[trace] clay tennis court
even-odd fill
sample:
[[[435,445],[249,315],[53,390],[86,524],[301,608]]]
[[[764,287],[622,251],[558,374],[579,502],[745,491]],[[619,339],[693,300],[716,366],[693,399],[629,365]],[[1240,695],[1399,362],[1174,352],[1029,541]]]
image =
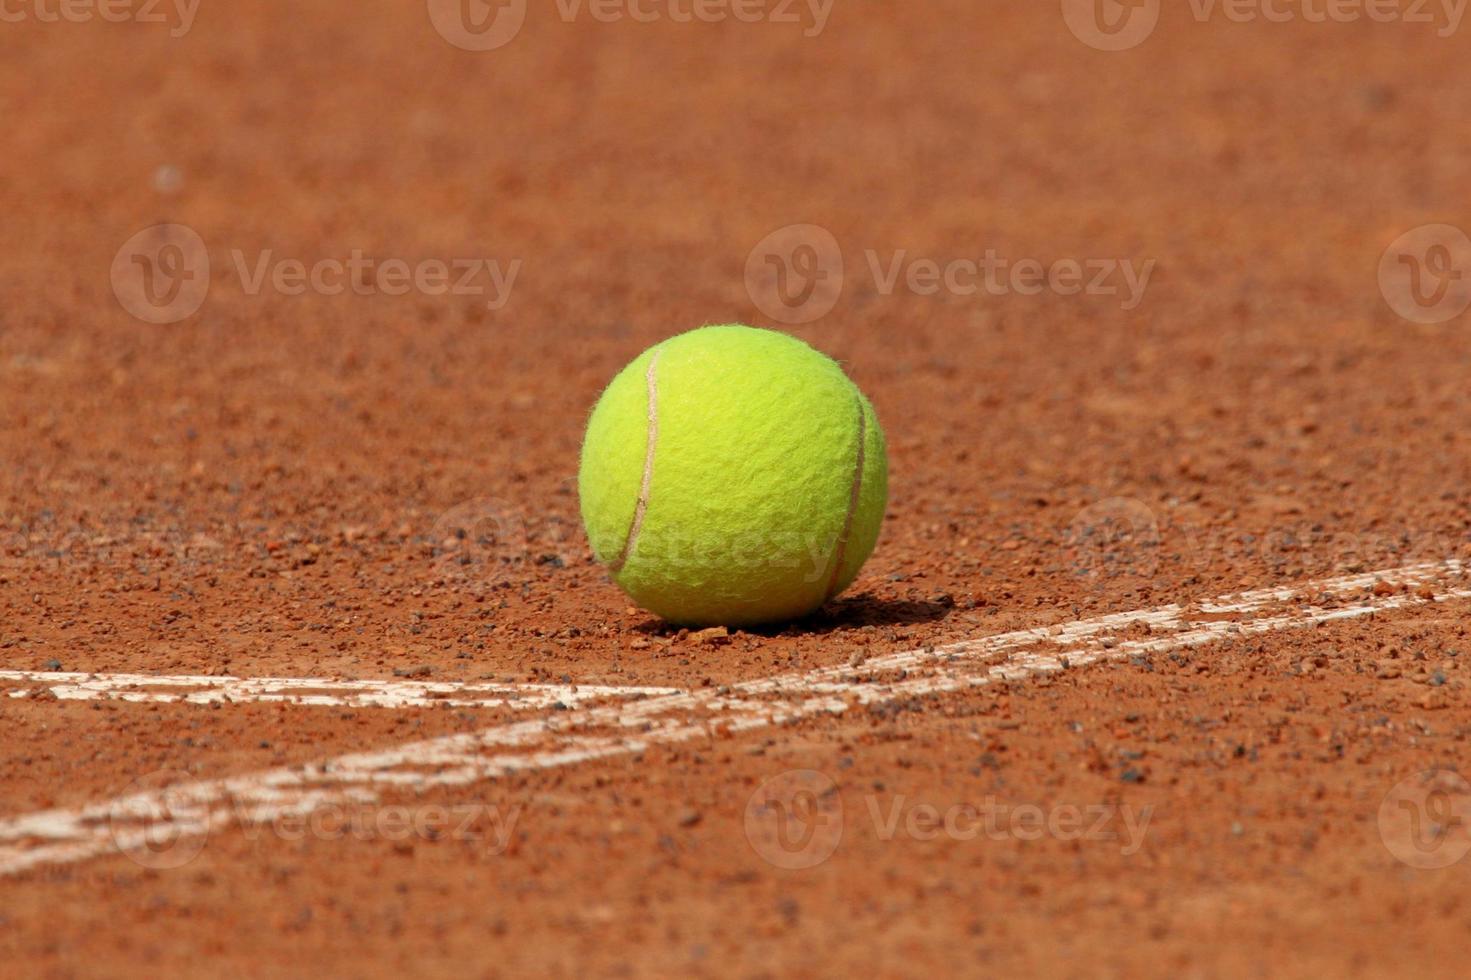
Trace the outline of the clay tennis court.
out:
[[[1455,4],[728,3],[80,4],[0,2],[0,790],[0,958],[13,976],[574,975],[1458,976],[1471,912],[1470,641],[1471,91],[1459,83],[1471,46]],[[808,619],[756,630],[676,629],[634,606],[591,555],[578,512],[577,458],[589,411],[612,375],[652,343],[705,323],[783,329],[837,359],[871,400],[888,438],[889,500],[878,545],[853,587]]]

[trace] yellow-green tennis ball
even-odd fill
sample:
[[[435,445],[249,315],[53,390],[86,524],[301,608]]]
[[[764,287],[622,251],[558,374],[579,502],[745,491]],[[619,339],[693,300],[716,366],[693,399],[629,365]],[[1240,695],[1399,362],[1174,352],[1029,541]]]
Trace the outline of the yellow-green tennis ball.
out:
[[[595,555],[636,603],[674,623],[693,625],[751,625],[791,619],[813,611],[852,583],[876,543],[886,504],[887,466],[884,438],[871,404],[834,361],[789,335],[737,325],[704,327],[663,341],[644,352],[613,379],[592,412],[581,454],[579,490],[583,520]]]

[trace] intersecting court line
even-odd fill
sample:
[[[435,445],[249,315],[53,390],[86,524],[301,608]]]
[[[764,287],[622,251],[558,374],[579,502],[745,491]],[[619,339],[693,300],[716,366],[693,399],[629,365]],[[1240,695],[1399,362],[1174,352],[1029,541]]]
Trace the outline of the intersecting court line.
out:
[[[1230,595],[1188,606],[1172,605],[1011,632],[872,658],[862,663],[784,674],[723,687],[660,695],[622,704],[586,706],[472,732],[423,740],[380,751],[353,753],[305,765],[275,768],[239,776],[177,784],[74,807],[53,809],[0,819],[0,877],[44,865],[79,862],[155,842],[199,839],[232,822],[263,823],[341,802],[374,804],[388,791],[416,791],[465,786],[503,776],[637,753],[656,743],[674,743],[763,728],[818,714],[840,714],[855,707],[953,691],[1114,660],[1202,645],[1221,639],[1304,627],[1471,596],[1465,563],[1453,559]]]

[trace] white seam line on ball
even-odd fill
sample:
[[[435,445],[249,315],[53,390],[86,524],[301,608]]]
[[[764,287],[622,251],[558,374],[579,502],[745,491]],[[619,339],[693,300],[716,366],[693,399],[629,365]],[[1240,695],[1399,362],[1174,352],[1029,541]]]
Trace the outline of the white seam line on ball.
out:
[[[345,802],[379,804],[385,794],[463,787],[517,773],[527,773],[642,752],[650,746],[757,730],[817,715],[1058,672],[1085,665],[1198,646],[1221,640],[1342,621],[1386,611],[1471,597],[1465,562],[1452,559],[1240,593],[1183,606],[1171,605],[1010,632],[871,658],[860,666],[834,666],[746,681],[721,689],[702,688],[615,706],[590,706],[549,713],[544,717],[302,764],[124,794],[111,799],[0,819],[0,877],[40,866],[75,863],[118,852],[142,836],[155,841],[193,839],[232,823],[267,824],[279,817],[308,814],[317,807]],[[1110,634],[1142,625],[1157,635],[1133,640]],[[1379,582],[1393,582],[1403,591],[1362,597]],[[141,833],[129,816],[138,814],[153,816]]]
[[[656,350],[653,354],[646,372],[647,416],[645,456],[640,489],[630,527],[622,551],[609,566],[610,573],[616,574],[624,565],[632,554],[642,527],[650,498],[652,475],[658,431],[657,382],[656,374],[660,351]]]
[[[846,549],[860,500],[866,453],[866,415],[861,397],[854,397],[858,410],[857,447],[854,473],[851,481],[849,500],[841,533],[835,547],[833,572],[829,580],[825,594],[825,600],[833,598],[846,556]]]

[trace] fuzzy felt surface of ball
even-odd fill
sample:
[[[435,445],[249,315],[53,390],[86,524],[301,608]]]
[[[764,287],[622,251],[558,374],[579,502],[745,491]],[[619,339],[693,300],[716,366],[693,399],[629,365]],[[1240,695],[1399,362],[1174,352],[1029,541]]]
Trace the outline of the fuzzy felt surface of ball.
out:
[[[888,495],[885,439],[871,404],[832,359],[790,335],[738,325],[708,326],[672,337],[646,350],[612,380],[591,412],[578,471],[581,513],[593,551],[622,589],[641,606],[676,624],[745,626],[789,620],[810,613],[851,584],[877,541]]]

